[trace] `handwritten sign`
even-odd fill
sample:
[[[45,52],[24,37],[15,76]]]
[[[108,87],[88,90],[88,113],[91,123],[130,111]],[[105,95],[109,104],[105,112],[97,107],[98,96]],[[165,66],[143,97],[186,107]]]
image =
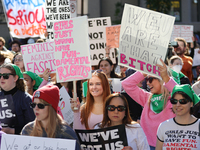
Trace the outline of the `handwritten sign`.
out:
[[[13,37],[19,38],[36,37],[41,36],[39,37],[44,37],[44,34],[46,29],[45,14],[45,9],[44,11],[45,5],[44,0],[36,0],[29,2],[31,1],[13,0],[2,0],[3,7],[5,8],[7,20],[8,27],[11,35]]]
[[[76,141],[74,140],[66,139],[50,138],[38,137],[28,136],[16,135],[6,134],[2,134],[1,145],[1,150],[37,150],[35,149],[40,150],[75,150],[75,145]]]
[[[172,31],[171,41],[175,41],[173,40],[177,37],[181,37],[185,39],[187,43],[188,42],[193,42],[192,38],[193,36],[193,25],[174,25],[173,32]]]
[[[89,46],[88,31],[87,18],[88,17],[84,16],[82,17],[78,17],[66,20],[67,21],[63,21],[55,22],[54,25],[54,32],[55,48],[56,70],[57,83],[58,82],[62,82],[78,80],[91,78],[91,70],[90,53]]]
[[[114,26],[106,27],[106,44],[111,46],[113,48],[118,48],[119,46],[119,41],[120,31],[121,25],[118,25]]]
[[[60,21],[65,20],[70,18],[70,7],[69,0],[45,0],[46,12],[46,21],[48,36],[47,38],[50,40],[53,40],[54,39],[53,30],[53,22],[58,21]]]
[[[88,19],[89,35],[90,44],[91,56],[90,55],[91,59],[92,65],[98,65],[99,61],[105,57],[106,39],[106,28],[107,26],[111,26],[111,22],[110,17],[101,17],[103,18],[98,18]],[[116,63],[115,56],[115,54],[114,49],[111,49],[110,52],[110,59],[114,62],[112,63]]]
[[[194,49],[194,54],[193,61],[193,65],[191,66],[199,66],[200,64],[200,52],[199,54],[200,50],[199,48],[195,48],[197,49]]]
[[[81,144],[82,149],[97,149],[101,150],[120,149],[120,150],[124,148],[124,146],[127,146],[127,140],[125,128],[125,125],[122,124],[122,125],[115,126],[101,129],[89,130],[75,130]]]
[[[130,67],[155,76],[160,76],[159,74],[158,67],[155,65],[162,62],[159,61],[160,57],[163,61],[166,56],[167,50],[171,35],[175,18],[171,16],[160,13],[146,9],[134,6],[127,4],[125,4],[122,20],[121,28],[120,33],[119,59],[119,65]]]
[[[0,96],[0,122],[2,127],[15,127],[12,125],[14,125],[16,120],[14,119],[16,119],[15,108],[12,97],[11,95],[6,95],[4,96]]]
[[[35,73],[37,74],[41,74],[47,69],[45,68],[50,68],[51,72],[54,73],[55,73],[55,67],[54,50],[54,43],[53,41],[51,42],[37,43],[33,44],[23,45],[21,46],[21,50],[23,58],[25,69],[26,71],[30,71]]]
[[[70,99],[71,98],[66,90],[64,86],[60,89],[60,100],[58,106],[58,108],[59,112],[62,112],[60,113],[59,113],[63,118],[68,124],[71,124],[72,123],[74,118],[73,117],[73,112],[71,108]]]

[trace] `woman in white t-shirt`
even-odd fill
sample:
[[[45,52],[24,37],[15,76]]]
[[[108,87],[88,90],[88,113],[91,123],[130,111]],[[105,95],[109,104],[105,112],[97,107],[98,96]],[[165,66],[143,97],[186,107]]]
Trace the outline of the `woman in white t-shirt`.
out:
[[[106,99],[104,106],[104,114],[103,119],[101,123],[95,126],[95,129],[108,127],[115,126],[123,124],[125,125],[126,132],[128,145],[123,148],[123,150],[149,150],[150,148],[143,130],[140,125],[136,122],[133,121],[130,116],[129,111],[128,103],[125,97],[122,95],[118,93],[114,93],[114,94],[109,95]]]
[[[166,150],[179,149],[184,150],[182,149],[193,150],[199,150],[200,148],[200,141],[199,130],[200,120],[196,118],[192,115],[192,109],[194,105],[200,101],[200,98],[195,94],[190,85],[186,84],[182,85],[176,85],[173,89],[172,94],[172,98],[169,100],[172,104],[172,109],[176,116],[177,117],[173,118],[161,123],[158,129],[157,133],[157,137],[156,150]]]

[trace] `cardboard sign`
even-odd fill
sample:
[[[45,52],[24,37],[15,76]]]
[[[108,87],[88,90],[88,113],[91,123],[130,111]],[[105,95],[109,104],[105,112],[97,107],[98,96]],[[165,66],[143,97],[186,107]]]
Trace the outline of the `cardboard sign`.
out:
[[[29,150],[75,150],[75,146],[76,142],[75,140],[67,139],[50,138],[42,137],[38,137],[28,136],[18,135],[6,134],[2,134],[1,145],[1,150],[26,150],[24,149]]]
[[[88,17],[84,16],[82,17],[78,17],[70,19],[63,21],[56,22],[55,21],[54,26],[55,54],[56,64],[56,74],[57,82],[62,82],[78,80],[86,79],[91,78],[91,70],[90,53],[89,46],[88,31],[87,18]]]
[[[119,41],[120,31],[121,25],[118,25],[114,26],[106,27],[106,44],[111,46],[113,48],[118,48],[119,46]]]
[[[177,37],[181,37],[185,39],[187,43],[188,42],[193,42],[192,38],[193,36],[193,25],[174,25],[173,32],[172,31],[171,41],[175,41],[173,40]]]
[[[3,95],[5,96],[0,96],[0,122],[2,127],[14,127],[13,125],[15,124],[16,116],[15,111],[15,107],[13,101],[13,99],[11,95]]]
[[[7,22],[10,33],[12,37],[21,38],[36,37],[41,36],[39,37],[44,38],[44,34],[46,30],[45,13],[45,9],[44,11],[45,5],[44,0],[34,0],[30,1],[14,0],[2,0],[3,7],[5,8],[6,13],[5,15],[7,19]]]
[[[70,99],[71,98],[66,90],[64,86],[60,89],[60,100],[58,106],[58,111],[62,113],[59,113],[68,124],[71,124],[72,123],[74,118],[73,119],[74,115],[73,117],[73,112],[71,108]]]
[[[125,125],[122,124],[122,125],[115,126],[101,129],[89,130],[75,130],[81,144],[82,149],[95,149],[104,150],[108,150],[113,149],[111,150],[117,149],[115,150],[120,149],[120,150],[124,148],[124,146],[127,146],[127,140],[125,128]]]
[[[148,74],[159,77],[160,75],[158,68],[156,64],[161,63],[159,59],[165,60],[166,54],[172,31],[175,18],[171,16],[142,8],[131,5],[125,4],[122,20],[121,28],[120,33],[119,59],[119,64],[126,67],[130,67]]]
[[[36,43],[32,44],[24,45],[21,46],[21,50],[23,58],[25,69],[26,71],[30,71],[35,73],[37,74],[41,74],[47,69],[45,68],[50,68],[51,72],[51,73],[55,73],[55,66],[54,49],[54,42],[52,41],[53,42]]]
[[[111,26],[111,22],[110,17],[101,17],[103,18],[98,18],[88,19],[89,34],[88,32],[90,42],[91,58],[92,65],[98,65],[99,61],[105,57],[106,39],[106,28],[107,26]],[[110,58],[113,62],[114,64],[116,63],[114,49],[111,49],[110,52]]]
[[[53,24],[55,21],[59,21],[66,20],[70,18],[70,5],[69,0],[45,0],[45,5],[46,9],[45,14],[46,12],[46,21],[48,36],[47,38],[50,40],[53,40],[54,39],[53,30]]]
[[[191,66],[199,66],[200,64],[200,52],[199,54],[200,49],[199,48],[195,48],[197,49],[194,49],[194,54],[193,61],[193,65]]]

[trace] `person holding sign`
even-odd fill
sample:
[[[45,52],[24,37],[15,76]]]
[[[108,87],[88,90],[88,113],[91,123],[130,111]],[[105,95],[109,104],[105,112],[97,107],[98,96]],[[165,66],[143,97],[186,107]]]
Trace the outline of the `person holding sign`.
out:
[[[33,111],[30,107],[29,104],[31,101],[31,96],[27,93],[25,91],[25,85],[23,79],[23,75],[18,66],[17,66],[13,64],[4,64],[0,66],[0,85],[1,89],[0,96],[8,95],[11,94],[15,108],[16,116],[16,120],[14,126],[14,128],[7,127],[3,127],[2,130],[3,131],[7,133],[18,134],[19,134],[24,126],[25,125],[29,122],[34,120],[35,118],[34,112]]]
[[[115,126],[123,124],[125,125],[126,133],[127,137],[128,145],[123,148],[123,150],[149,150],[149,146],[145,135],[143,130],[139,124],[131,119],[129,111],[128,103],[125,97],[122,95],[118,93],[114,93],[114,94],[109,95],[106,99],[104,106],[104,112],[103,119],[101,123],[95,126],[95,129],[108,127]]]
[[[193,110],[193,106],[199,102],[200,98],[195,94],[190,85],[186,84],[182,85],[177,85],[174,87],[172,92],[170,101],[172,105],[172,109],[176,116],[166,121],[161,123],[159,127],[158,126],[157,137],[156,150],[160,150],[177,149],[177,148],[195,150],[200,149],[200,135],[199,130],[200,120],[193,116],[192,114]]]
[[[21,133],[22,135],[26,135],[42,137],[57,138],[67,139],[71,139],[76,140],[76,150],[80,150],[80,146],[78,142],[78,139],[75,133],[67,124],[57,112],[59,100],[60,100],[59,92],[59,88],[57,86],[50,84],[51,85],[46,85],[41,88],[40,88],[34,92],[32,100],[32,104],[31,102],[30,105],[33,109],[36,116],[35,120],[34,121],[27,124],[23,129]]]
[[[86,99],[86,103],[80,107],[80,103],[77,97],[77,101],[71,100],[71,107],[74,112],[74,118],[73,129],[93,129],[95,125],[96,124],[102,121],[103,117],[103,104],[106,98],[110,93],[110,88],[108,80],[105,74],[99,70],[95,70],[94,74],[93,72],[92,74],[92,78],[88,80],[88,87]],[[75,107],[79,108],[76,110],[73,108]]]
[[[159,65],[159,71],[161,76],[163,80],[160,79],[149,75],[143,74],[142,73],[138,71],[129,77],[122,81],[122,85],[124,89],[130,97],[140,104],[140,105],[144,107],[142,113],[140,122],[143,129],[147,137],[148,142],[151,148],[151,149],[155,149],[157,136],[156,138],[156,135],[157,129],[160,123],[175,116],[171,109],[172,106],[170,102],[170,97],[169,93],[177,83],[171,78],[168,77],[167,72],[167,68],[163,61],[160,59],[161,63],[162,62],[163,66]],[[136,85],[146,77],[147,84],[150,88],[150,92],[145,91]],[[165,83],[164,85],[163,87],[163,83]]]

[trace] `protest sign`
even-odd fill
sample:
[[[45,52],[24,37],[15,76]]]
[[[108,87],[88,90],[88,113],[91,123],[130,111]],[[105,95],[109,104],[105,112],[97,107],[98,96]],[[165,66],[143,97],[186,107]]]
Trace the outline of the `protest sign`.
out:
[[[25,69],[26,71],[30,71],[35,73],[37,74],[41,74],[48,68],[50,69],[51,73],[55,73],[55,67],[54,50],[54,43],[52,40],[51,42],[37,43],[32,44],[24,45],[21,46],[21,52],[22,52]]]
[[[124,146],[127,146],[127,139],[126,135],[125,126],[124,124],[116,126],[101,129],[89,130],[75,130],[81,144],[82,149],[86,149],[103,150],[109,150],[120,149],[120,150],[124,148]]]
[[[113,93],[121,93],[122,92],[122,88],[120,79],[118,78],[110,78],[108,79],[111,87],[109,88],[111,88]]]
[[[105,57],[106,39],[106,28],[107,26],[111,26],[111,21],[110,17],[101,17],[103,18],[98,18],[88,19],[89,35],[90,44],[91,56],[91,61],[92,65],[98,65],[99,61]],[[116,63],[115,57],[115,53],[113,47],[110,51],[110,59],[114,62],[112,63]]]
[[[30,136],[16,135],[6,134],[2,134],[1,145],[1,150],[39,150],[75,150],[75,148],[76,140],[66,139],[53,138],[39,137]]]
[[[186,41],[187,42],[193,42],[192,38],[193,36],[193,25],[174,25],[173,31],[171,37],[171,41],[174,41],[175,38],[178,37],[184,38]]]
[[[106,44],[107,46],[111,46],[113,48],[119,48],[119,41],[120,31],[121,25],[116,25],[114,26],[106,27]]]
[[[155,76],[161,76],[158,70],[158,66],[155,65],[162,62],[158,59],[164,60],[166,56],[167,50],[171,35],[175,18],[171,16],[142,8],[131,5],[125,4],[122,20],[121,28],[120,33],[119,59],[119,65],[133,68],[152,75]]]
[[[15,127],[13,126],[15,123],[16,116],[15,112],[15,108],[12,97],[11,95],[3,95],[5,96],[0,96],[0,122],[2,127]]]
[[[3,7],[5,8],[5,15],[7,19],[7,22],[10,33],[12,37],[20,38],[35,37],[39,37],[37,36],[43,37],[46,30],[45,14],[45,10],[44,9],[45,5],[44,0],[36,0],[29,2],[31,1],[13,0],[2,0]]]
[[[53,40],[54,39],[53,30],[53,24],[55,21],[59,21],[66,20],[70,18],[70,5],[69,0],[45,0],[46,12],[45,10],[46,16],[45,14],[46,19],[46,23],[47,27],[48,37],[46,37],[50,40]]]
[[[55,22],[54,25],[54,31],[55,49],[56,71],[57,82],[62,82],[79,80],[91,78],[91,70],[90,53],[89,46],[88,31],[87,18],[88,17],[84,16],[82,17],[78,17],[66,20],[67,21],[63,21]]]
[[[59,113],[65,121],[69,124],[71,124],[72,123],[74,118],[73,117],[73,112],[71,108],[70,99],[71,98],[66,90],[64,86],[60,89],[60,100],[58,106],[58,111],[61,113]]]
[[[200,64],[200,49],[199,48],[195,48],[197,49],[194,49],[194,54],[193,61],[193,65],[191,66],[199,66]]]
[[[77,10],[76,12],[77,8],[77,4],[76,0],[70,0],[70,6],[71,18],[77,17]]]

